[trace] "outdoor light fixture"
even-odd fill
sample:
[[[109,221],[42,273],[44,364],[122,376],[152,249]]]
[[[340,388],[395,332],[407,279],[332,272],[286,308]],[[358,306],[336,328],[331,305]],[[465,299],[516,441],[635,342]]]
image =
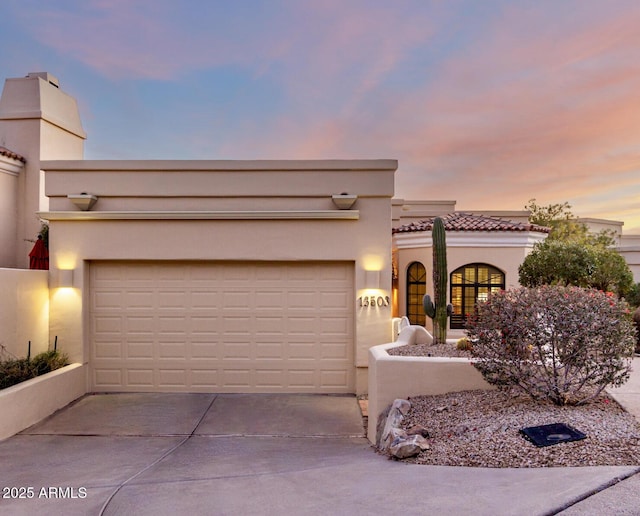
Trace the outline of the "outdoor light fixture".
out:
[[[97,201],[99,197],[84,192],[80,194],[70,194],[66,197],[71,200],[76,207],[83,211],[87,211],[91,209]]]
[[[365,271],[365,289],[376,289],[376,290],[380,288],[380,271]]]
[[[74,273],[73,269],[59,269],[57,277],[57,284],[58,288],[73,288]]]
[[[342,193],[340,194],[332,195],[332,200],[334,204],[338,209],[343,210],[348,210],[353,206],[357,199],[357,195],[353,195],[346,193]]]

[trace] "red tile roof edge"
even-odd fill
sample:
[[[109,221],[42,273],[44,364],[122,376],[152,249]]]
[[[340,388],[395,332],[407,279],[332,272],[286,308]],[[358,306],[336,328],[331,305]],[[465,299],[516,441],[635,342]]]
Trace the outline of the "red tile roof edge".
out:
[[[23,163],[26,163],[26,159],[22,156],[4,147],[0,146],[0,155],[5,156],[9,158],[14,159]]]
[[[528,223],[523,223],[492,217],[462,212],[456,212],[439,217],[443,220],[446,231],[486,231],[490,232],[501,231],[516,231],[523,232],[527,231],[543,233],[548,233],[552,230],[546,227]],[[435,217],[430,217],[425,219],[400,226],[392,230],[392,234],[426,231],[431,231]]]

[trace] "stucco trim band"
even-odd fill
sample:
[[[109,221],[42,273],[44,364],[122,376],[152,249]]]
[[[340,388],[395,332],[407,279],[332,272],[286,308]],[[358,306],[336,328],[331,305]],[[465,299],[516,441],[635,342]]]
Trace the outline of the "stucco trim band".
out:
[[[99,212],[83,211],[70,211],[38,212],[38,216],[44,220],[71,221],[110,220],[359,220],[359,210],[324,210],[302,211],[270,211],[103,211]]]

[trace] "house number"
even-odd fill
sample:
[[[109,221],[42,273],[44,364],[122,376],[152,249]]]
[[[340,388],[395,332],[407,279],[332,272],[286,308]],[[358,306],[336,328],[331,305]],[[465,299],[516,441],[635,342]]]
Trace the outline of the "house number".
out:
[[[382,307],[386,307],[390,305],[390,300],[389,296],[382,297],[382,296],[362,296],[358,298],[359,307],[366,308]]]

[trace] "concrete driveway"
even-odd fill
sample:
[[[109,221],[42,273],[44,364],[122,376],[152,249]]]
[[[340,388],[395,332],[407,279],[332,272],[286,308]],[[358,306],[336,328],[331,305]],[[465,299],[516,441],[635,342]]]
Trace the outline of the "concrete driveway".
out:
[[[555,514],[569,507],[572,514],[602,514],[602,507],[611,507],[609,499],[618,500],[615,514],[637,514],[635,494],[628,504],[619,495],[639,492],[638,467],[491,469],[415,466],[392,461],[374,453],[363,434],[363,426],[356,398],[347,396],[292,395],[140,394],[89,395],[30,429],[0,443],[1,486],[0,513],[12,515],[64,514],[73,515],[163,515],[188,514],[255,515],[464,514]]]

